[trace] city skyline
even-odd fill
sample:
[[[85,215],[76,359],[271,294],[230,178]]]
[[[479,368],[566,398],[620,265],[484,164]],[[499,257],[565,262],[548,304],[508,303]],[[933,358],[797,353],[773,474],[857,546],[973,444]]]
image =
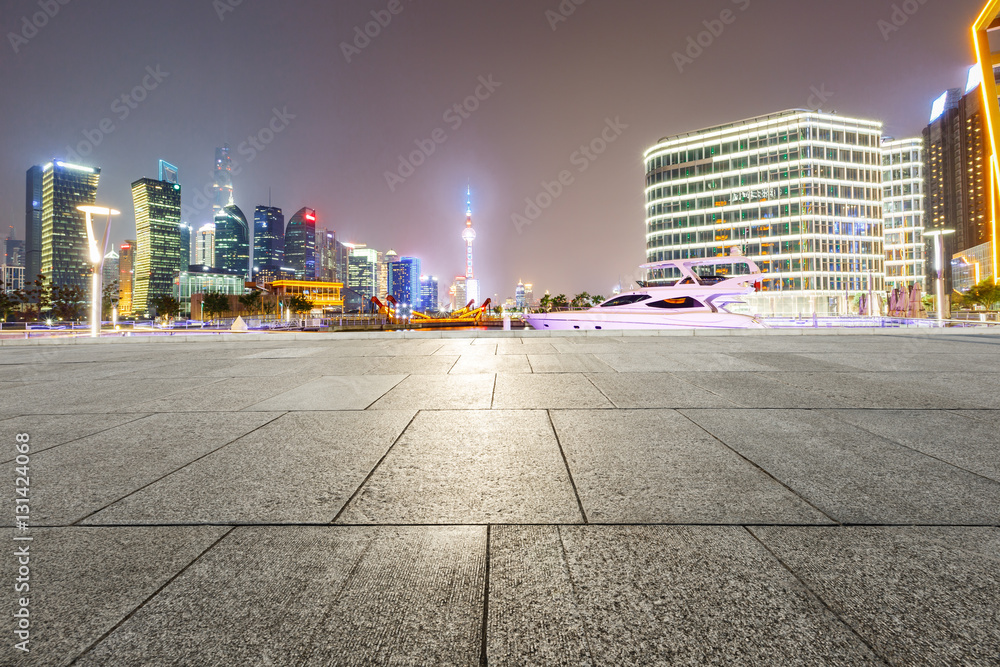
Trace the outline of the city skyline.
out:
[[[10,97],[3,102],[7,151],[0,162],[0,209],[23,236],[19,195],[25,168],[94,145],[81,160],[102,170],[101,199],[126,211],[112,228],[115,243],[134,237],[128,187],[154,158],[178,165],[193,229],[211,221],[213,179],[208,160],[227,142],[233,147],[235,203],[245,212],[269,201],[287,211],[314,206],[322,224],[343,239],[421,257],[430,272],[460,275],[464,243],[453,232],[467,180],[476,183],[478,234],[477,274],[489,294],[511,290],[521,277],[550,292],[609,292],[619,277],[632,278],[643,257],[642,151],[661,137],[785,109],[815,107],[884,122],[888,136],[917,136],[926,124],[929,106],[942,90],[960,85],[973,58],[967,26],[979,9],[976,1],[921,5],[913,15],[894,16],[892,3],[820,3],[823,31],[792,2],[755,3],[744,0],[704,5],[621,3],[613,7],[586,2],[564,16],[558,3],[507,3],[502,7],[446,2],[429,9],[405,4],[364,48],[353,46],[358,32],[387,9],[385,2],[355,2],[326,8],[283,7],[281,13],[246,3],[221,12],[205,3],[179,2],[168,8],[145,2],[81,9],[69,5],[0,64],[0,77],[29,94],[43,83],[59,103],[30,109]],[[101,76],[55,55],[85,43],[111,62]],[[520,229],[511,222],[552,185],[562,190],[530,225]],[[266,25],[276,44],[306,44],[301,51],[280,45],[261,54],[246,37]],[[8,0],[3,6],[9,32],[37,6]],[[756,43],[760,32],[781,34],[783,56]],[[616,137],[600,155],[584,149],[603,134]],[[521,54],[506,48],[512,39],[525,44]],[[572,184],[557,182],[563,170],[571,171]],[[620,135],[607,133],[608,122],[618,124]]]

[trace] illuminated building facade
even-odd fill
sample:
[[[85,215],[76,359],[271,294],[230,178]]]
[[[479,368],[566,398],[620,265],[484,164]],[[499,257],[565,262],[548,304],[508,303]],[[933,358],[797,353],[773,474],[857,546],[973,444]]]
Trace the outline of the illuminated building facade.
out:
[[[119,302],[118,306],[120,314],[130,314],[133,312],[132,303],[134,268],[134,260],[136,243],[135,239],[124,242],[120,247],[119,260],[119,276],[118,280],[119,290]]]
[[[151,299],[157,296],[171,294],[173,277],[180,263],[180,231],[181,185],[152,179],[140,179],[132,184],[132,189],[136,226],[136,248],[135,252],[132,303],[132,310],[139,315],[146,314]]]
[[[217,216],[225,208],[234,203],[232,178],[232,160],[230,156],[230,148],[227,144],[220,148],[216,148],[213,176],[213,190],[214,194],[213,209],[213,216]]]
[[[433,276],[420,276],[420,308],[423,312],[430,313],[435,313],[439,312],[439,281],[437,277]]]
[[[343,311],[344,302],[341,292],[344,284],[321,281],[308,281],[294,280],[292,281],[277,281],[270,284],[271,291],[276,295],[279,300],[284,301],[293,296],[301,296],[311,303],[314,311],[321,310]]]
[[[930,122],[923,133],[926,150],[924,161],[926,184],[926,229],[931,230],[949,229],[956,232],[942,237],[947,257],[958,256],[969,249],[991,241],[992,219],[989,164],[990,159],[989,142],[981,88],[974,68],[970,73],[965,93],[960,89],[950,89],[933,103]],[[949,267],[945,264],[945,294],[950,294],[954,287]],[[924,252],[930,257],[934,247],[929,243]],[[933,262],[927,262],[928,284]]]
[[[350,255],[348,259],[348,277],[347,286],[364,297],[367,302],[373,296],[377,296],[377,283],[378,271],[382,255],[377,250],[368,248],[360,244],[348,244],[350,248]]]
[[[527,307],[529,308],[534,307],[533,288],[533,284],[529,283],[524,285],[524,299]]]
[[[179,228],[180,239],[178,271],[186,271],[191,264],[192,250],[192,229],[190,225],[186,223],[180,223]]]
[[[293,269],[300,280],[313,280],[316,276],[316,237],[317,215],[314,209],[303,207],[288,222],[285,233],[285,266]]]
[[[284,255],[284,215],[280,208],[269,206],[257,206],[254,213],[253,256],[254,276],[260,270],[280,268]]]
[[[449,292],[452,297],[452,310],[459,310],[465,307],[468,302],[467,293],[466,276],[456,276]]]
[[[765,275],[761,293],[747,298],[753,312],[783,314],[808,313],[831,314],[846,313],[851,294],[884,292],[881,123],[804,110],[792,110],[662,139],[645,153],[647,258],[648,262],[729,255],[734,246],[758,263]]]
[[[926,293],[925,270],[925,241],[923,237],[925,195],[923,138],[913,138],[901,140],[883,140],[883,204],[886,289],[908,288],[917,283]]]
[[[245,291],[245,276],[238,272],[234,273],[222,271],[205,266],[191,266],[189,271],[176,272],[172,280],[172,295],[180,305],[181,316],[192,317],[192,296],[212,292],[216,292],[227,295],[242,295]]]
[[[392,264],[390,278],[391,282],[390,293],[401,307],[407,307],[411,310],[420,310],[421,304],[420,275],[421,275],[420,260],[414,257],[401,257]]]
[[[3,264],[0,268],[0,280],[2,280],[2,291],[8,295],[17,290],[23,289],[25,282],[25,267],[13,265]]]
[[[349,257],[349,248],[337,240],[336,233],[325,229],[319,229],[316,234],[316,269],[315,280],[338,282],[342,284],[347,284],[349,275],[348,261]]]
[[[94,205],[100,176],[100,169],[55,161],[42,167],[42,218],[40,270],[53,285],[81,287],[89,295],[89,279],[92,269],[89,257],[85,214],[77,209],[78,205]]]
[[[212,266],[215,262],[215,226],[212,222],[204,225],[198,230],[195,242],[195,258],[191,265],[204,266]]]
[[[102,281],[104,289],[114,286],[113,293],[117,298],[118,290],[118,284],[120,272],[120,256],[113,248],[104,258]]]
[[[391,248],[384,256],[379,265],[378,272],[378,297],[383,303],[391,290],[390,285],[391,267],[394,262],[398,261],[399,257]]]
[[[527,302],[525,296],[525,287],[523,282],[519,282],[515,289],[515,295],[514,304],[517,309],[525,309],[527,306]]]
[[[235,205],[228,205],[215,215],[214,256],[214,266],[228,272],[238,272],[248,277],[250,273],[249,257],[250,253],[250,231],[248,222],[242,211]]]
[[[44,173],[41,166],[33,166],[27,171],[26,186],[25,254],[25,260],[26,274],[29,278],[29,282],[34,281],[41,270],[42,220],[42,206]]]

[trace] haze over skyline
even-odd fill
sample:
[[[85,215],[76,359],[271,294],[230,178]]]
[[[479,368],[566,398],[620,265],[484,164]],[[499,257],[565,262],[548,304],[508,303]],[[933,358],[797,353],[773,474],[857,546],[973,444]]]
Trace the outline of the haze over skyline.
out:
[[[38,0],[2,0],[0,22],[7,39],[0,51],[0,78],[7,93],[0,102],[4,149],[0,162],[0,211],[24,239],[24,171],[86,145],[98,144],[81,162],[102,168],[98,201],[124,211],[113,227],[116,243],[134,236],[130,183],[155,175],[159,158],[179,166],[187,221],[195,228],[211,220],[210,197],[202,207],[195,193],[210,184],[214,148],[228,142],[240,167],[234,178],[235,201],[247,215],[270,199],[289,216],[304,205],[317,209],[321,226],[336,231],[339,239],[422,258],[425,273],[438,275],[443,285],[464,272],[465,191],[471,180],[477,271],[486,296],[511,296],[518,279],[534,283],[536,293],[608,293],[621,276],[630,277],[644,258],[642,152],[661,137],[782,110],[814,106],[884,122],[887,136],[920,136],[934,98],[948,88],[963,86],[973,56],[968,30],[982,3],[978,0],[923,4],[864,0],[726,0],[670,2],[553,0],[500,2],[441,0],[428,7],[408,0],[271,3],[253,0],[111,2],[97,6],[68,1],[28,39],[24,21],[40,11]],[[559,193],[537,219],[520,227],[511,220],[547,190]],[[713,34],[697,48],[690,46],[705,30]],[[599,139],[607,148],[598,155],[591,143]]]

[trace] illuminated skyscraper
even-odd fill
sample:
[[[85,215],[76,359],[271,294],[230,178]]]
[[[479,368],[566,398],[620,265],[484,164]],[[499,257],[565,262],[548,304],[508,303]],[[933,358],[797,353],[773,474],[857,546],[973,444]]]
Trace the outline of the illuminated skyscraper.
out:
[[[180,237],[180,251],[178,267],[178,271],[187,271],[191,262],[192,250],[192,227],[186,223],[181,223],[179,227]]]
[[[181,185],[152,179],[142,179],[132,184],[132,188],[136,225],[136,237],[135,267],[132,306],[134,313],[141,315],[147,312],[152,298],[171,294],[173,286],[173,275],[180,265],[180,229]]]
[[[120,255],[112,248],[104,258],[103,272],[102,281],[104,290],[113,285],[116,285],[113,291],[117,296],[120,271]]]
[[[466,295],[468,299],[474,300],[478,306],[480,302],[480,296],[479,281],[474,278],[473,255],[473,243],[477,236],[475,231],[472,226],[471,193],[471,185],[467,192],[467,213],[466,228],[463,230],[462,237],[466,242],[467,246],[466,261]]]
[[[315,209],[304,207],[297,212],[288,222],[285,233],[285,253],[284,264],[295,271],[297,280],[313,280],[316,276],[316,224],[317,218]]]
[[[89,256],[85,214],[77,209],[78,205],[94,205],[100,176],[100,169],[55,161],[42,167],[43,192],[42,197],[41,271],[54,285],[65,286],[77,285],[87,293],[92,267]]]
[[[421,306],[420,271],[420,259],[413,257],[401,257],[392,264],[390,277],[391,283],[390,293],[394,296],[399,305],[407,307],[410,312],[420,310]]]
[[[215,261],[215,227],[214,223],[207,223],[198,230],[195,242],[195,256],[194,265],[212,267]]]
[[[43,169],[39,166],[33,166],[27,172],[25,238],[25,273],[27,282],[33,282],[41,270],[42,221]]]
[[[377,277],[381,254],[377,250],[368,248],[360,244],[350,244],[349,269],[347,287],[361,294],[367,302],[373,296],[377,296]]]
[[[249,276],[250,232],[248,221],[237,205],[230,204],[216,213],[214,220],[215,230],[214,242],[215,246],[214,267],[232,273],[240,273]]]
[[[881,123],[804,110],[791,110],[662,139],[645,153],[646,251],[647,262],[726,256],[735,247],[756,262],[764,272],[761,292],[746,299],[754,312],[844,314],[853,295],[884,292],[885,259],[883,233]],[[653,282],[673,276],[651,275]]]
[[[437,313],[439,310],[439,281],[437,277],[433,276],[420,276],[421,311],[429,313]]]
[[[267,206],[257,206],[254,213],[253,256],[254,273],[260,270],[277,269],[281,266],[284,254],[284,217],[281,208]]]
[[[883,142],[883,206],[884,220],[886,289],[903,288],[907,289],[918,283],[926,293],[925,273],[924,208],[924,146],[922,137],[902,140],[887,140]]]
[[[390,292],[390,281],[391,267],[394,262],[398,261],[399,256],[394,250],[390,249],[383,257],[379,264],[378,271],[378,298],[383,301]]]
[[[159,180],[165,182],[172,184],[179,184],[179,175],[177,167],[163,160],[159,160]]]
[[[230,155],[230,148],[227,144],[220,148],[216,148],[214,170],[213,191],[214,189],[213,215],[217,215],[226,207],[234,203],[232,177],[232,161]]]
[[[122,315],[133,313],[132,305],[134,266],[134,254],[136,243],[135,239],[124,242],[120,247],[119,268],[119,311]]]
[[[527,307],[525,296],[525,287],[523,283],[519,281],[518,285],[516,286],[515,293],[515,308],[523,309]]]

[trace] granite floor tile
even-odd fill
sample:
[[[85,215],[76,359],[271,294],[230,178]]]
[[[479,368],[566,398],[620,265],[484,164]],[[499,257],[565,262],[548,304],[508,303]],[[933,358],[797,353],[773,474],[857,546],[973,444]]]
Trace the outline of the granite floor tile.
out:
[[[217,527],[159,527],[118,529],[73,528],[33,529],[31,542],[8,543],[12,554],[16,547],[28,546],[29,589],[24,592],[29,600],[30,626],[29,653],[24,653],[14,648],[13,622],[4,622],[9,636],[0,650],[0,663],[7,665],[67,665],[132,612],[224,535],[228,529]],[[13,583],[17,576],[18,560],[9,556],[2,569],[7,580]],[[5,609],[14,613],[13,592]]]
[[[527,354],[532,373],[612,373],[616,372],[613,368],[592,354]]]
[[[138,414],[120,415],[103,414],[95,415],[84,414],[78,415],[27,415],[5,420],[0,426],[0,441],[11,445],[7,448],[0,448],[0,459],[4,462],[14,460],[17,454],[12,446],[17,434],[28,434],[29,455],[41,452],[54,447],[140,419],[149,415]]]
[[[1000,484],[983,478],[886,440],[818,411],[738,410],[682,410],[684,414],[745,457],[765,470],[833,519],[846,523],[877,524],[995,525],[1000,521]]]
[[[664,373],[599,373],[588,375],[589,379],[608,397],[617,408],[682,408],[737,407],[736,403],[708,390],[681,379],[675,375]]]
[[[592,523],[763,524],[832,524],[831,520],[757,467],[743,459],[681,414],[673,410],[600,411],[552,411],[552,418],[588,519]]]
[[[488,410],[492,403],[495,381],[495,375],[450,375],[424,376],[410,375],[371,407],[372,410],[460,410],[464,409],[481,410]]]
[[[756,527],[751,529],[806,585],[892,665],[995,665],[1000,654],[1000,613],[996,603],[1000,596],[1000,529],[921,527],[855,527],[820,530],[776,527]]]
[[[474,354],[472,355],[463,355],[449,371],[451,375],[466,374],[487,374],[506,373],[510,374],[531,373],[531,367],[528,363],[527,355],[482,355]]]
[[[281,523],[330,523],[414,417],[414,412],[383,412],[374,420],[369,412],[290,412],[289,413],[225,447],[127,497],[88,519],[86,524]]]
[[[299,528],[238,528],[81,659],[79,665],[222,664],[480,665],[486,528],[481,527],[391,528],[303,527]]]
[[[493,405],[494,409],[511,410],[592,408],[612,407],[611,403],[584,374],[555,374],[498,375]]]
[[[448,411],[420,413],[339,518],[338,524],[432,524],[455,523],[471,524],[525,522],[573,523],[582,521],[575,495],[547,415],[544,411],[507,412]]]
[[[250,406],[248,410],[263,411],[319,411],[342,410],[364,410],[405,379],[406,375],[374,375],[370,376],[325,376]]]

